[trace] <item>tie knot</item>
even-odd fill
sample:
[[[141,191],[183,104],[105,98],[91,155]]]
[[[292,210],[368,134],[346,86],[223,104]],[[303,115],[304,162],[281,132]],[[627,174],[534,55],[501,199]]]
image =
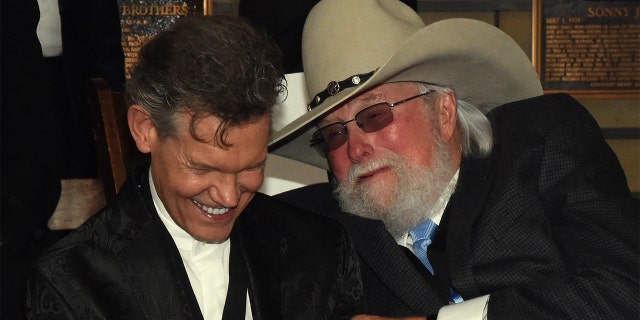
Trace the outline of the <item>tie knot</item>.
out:
[[[424,221],[414,228],[409,233],[414,243],[419,242],[425,242],[427,245],[431,243],[437,232],[438,225],[432,220],[429,219]],[[427,239],[428,241],[423,241]]]

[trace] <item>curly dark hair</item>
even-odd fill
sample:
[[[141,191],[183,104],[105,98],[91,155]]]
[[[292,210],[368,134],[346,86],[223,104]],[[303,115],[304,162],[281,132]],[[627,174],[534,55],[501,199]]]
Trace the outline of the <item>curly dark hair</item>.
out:
[[[190,125],[190,133],[196,140],[205,140],[195,135],[195,124],[198,119],[212,115],[221,119],[221,124],[217,130],[215,138],[220,146],[228,146],[225,142],[225,134],[229,127],[254,121],[270,112],[278,97],[285,88],[281,51],[265,32],[252,27],[244,18],[224,15],[206,16],[195,15],[179,19],[175,24],[156,35],[144,45],[139,54],[139,60],[127,82],[126,90],[129,105],[138,104],[148,112],[161,138],[176,136],[176,127],[173,120],[176,112],[188,112],[194,115]]]

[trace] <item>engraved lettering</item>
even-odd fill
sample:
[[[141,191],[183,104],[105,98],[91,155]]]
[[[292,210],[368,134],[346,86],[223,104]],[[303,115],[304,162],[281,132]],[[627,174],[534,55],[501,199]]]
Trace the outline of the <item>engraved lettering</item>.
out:
[[[587,12],[587,17],[591,18],[598,17],[596,18],[617,17],[629,17],[629,12],[630,12],[629,8],[625,7],[588,7]]]

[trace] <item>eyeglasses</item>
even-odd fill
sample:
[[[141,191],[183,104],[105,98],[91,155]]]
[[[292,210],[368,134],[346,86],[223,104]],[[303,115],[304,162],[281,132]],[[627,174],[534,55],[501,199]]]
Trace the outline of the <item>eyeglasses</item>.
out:
[[[362,110],[357,113],[354,118],[345,122],[335,122],[319,128],[313,135],[309,144],[318,151],[320,155],[325,156],[328,152],[336,149],[343,145],[348,139],[348,133],[347,124],[353,121],[355,121],[359,128],[368,133],[380,130],[389,125],[394,120],[392,110],[396,106],[420,97],[425,96],[435,91],[430,89],[430,91],[413,96],[390,104],[386,102],[377,103]]]

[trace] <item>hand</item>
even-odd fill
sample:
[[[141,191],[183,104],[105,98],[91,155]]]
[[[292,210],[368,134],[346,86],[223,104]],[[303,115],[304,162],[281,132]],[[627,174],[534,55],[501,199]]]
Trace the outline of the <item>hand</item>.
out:
[[[358,315],[356,316],[351,318],[351,320],[427,320],[427,318],[425,317],[414,317],[394,318],[389,318],[371,315]]]

